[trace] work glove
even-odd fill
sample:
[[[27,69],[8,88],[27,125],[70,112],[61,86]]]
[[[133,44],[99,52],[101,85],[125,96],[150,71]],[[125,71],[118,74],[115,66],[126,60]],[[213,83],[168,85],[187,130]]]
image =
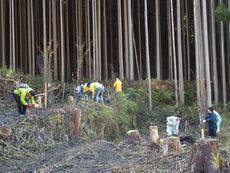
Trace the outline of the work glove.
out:
[[[26,108],[30,108],[30,105],[28,104],[27,103]]]
[[[204,123],[207,121],[205,120],[201,121]]]

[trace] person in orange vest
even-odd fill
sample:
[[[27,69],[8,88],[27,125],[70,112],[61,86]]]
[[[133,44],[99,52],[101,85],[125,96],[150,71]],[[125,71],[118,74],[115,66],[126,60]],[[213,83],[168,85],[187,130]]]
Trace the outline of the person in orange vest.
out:
[[[86,87],[84,87],[84,90],[85,94],[87,92],[91,92],[93,97],[93,101],[94,100],[98,103],[102,103],[104,105],[103,95],[104,91],[104,87],[101,83],[97,82],[91,82],[93,83],[88,82]]]
[[[122,92],[122,81],[117,78],[116,79],[113,85],[115,93],[116,92]]]

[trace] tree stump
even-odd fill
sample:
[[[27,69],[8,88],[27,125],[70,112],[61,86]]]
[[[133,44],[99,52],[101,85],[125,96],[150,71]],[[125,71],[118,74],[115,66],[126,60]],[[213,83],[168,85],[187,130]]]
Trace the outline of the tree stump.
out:
[[[168,139],[167,138],[165,139],[160,139],[159,147],[161,152],[164,154],[162,155],[166,155],[168,152]]]
[[[38,96],[38,108],[43,108],[42,100],[42,96]]]
[[[137,130],[130,130],[126,133],[127,135],[127,143],[131,144],[132,143],[139,143],[141,138],[140,135],[139,131]]]
[[[177,154],[181,152],[183,148],[182,147],[180,140],[180,138],[176,136],[169,136],[171,137],[167,137],[168,145],[168,152],[171,153],[175,153]]]
[[[68,96],[68,103],[69,105],[73,105],[75,103],[74,98],[73,96]]]
[[[155,146],[159,146],[159,139],[158,130],[158,126],[151,126],[149,127],[150,131],[150,143]]]
[[[193,145],[190,162],[189,166],[190,165],[191,165],[188,171],[191,172],[198,173],[196,172],[209,173],[215,173],[220,172],[222,171],[224,166],[224,162],[221,155],[220,154],[219,149],[219,145],[217,140],[215,139],[206,139],[205,141],[201,141]]]
[[[0,138],[8,138],[12,136],[13,135],[13,131],[12,128],[6,127],[0,127]]]
[[[103,140],[104,138],[105,124],[106,123],[102,122],[100,124],[100,129],[98,137],[100,140]]]
[[[80,134],[80,130],[81,118],[81,110],[80,109],[76,109],[74,113],[74,132],[77,136],[78,135]]]

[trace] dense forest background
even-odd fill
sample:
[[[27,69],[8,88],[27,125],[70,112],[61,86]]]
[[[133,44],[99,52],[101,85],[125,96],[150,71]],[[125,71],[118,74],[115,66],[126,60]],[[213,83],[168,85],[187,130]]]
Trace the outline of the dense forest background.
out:
[[[230,29],[229,16],[230,0],[224,0],[143,0],[30,0],[0,0],[0,66],[9,67],[15,71],[19,70],[23,72],[36,75],[44,74],[45,78],[59,80],[63,82],[78,79],[86,78],[100,81],[114,78],[116,75],[122,79],[133,80],[151,78],[155,78],[159,80],[175,80],[176,97],[182,104],[184,100],[184,81],[196,81],[198,102],[211,105],[213,101],[227,103],[227,90],[230,84]]]

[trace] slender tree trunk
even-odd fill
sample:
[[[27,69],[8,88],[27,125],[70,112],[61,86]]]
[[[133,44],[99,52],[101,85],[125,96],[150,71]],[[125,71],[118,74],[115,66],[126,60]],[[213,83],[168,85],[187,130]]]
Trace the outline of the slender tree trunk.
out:
[[[119,48],[119,75],[121,79],[124,79],[124,75],[123,60],[123,45],[122,41],[123,43],[122,30],[122,21],[121,14],[122,16],[121,11],[121,0],[117,0],[118,10],[118,32]]]
[[[207,91],[206,89],[207,93],[207,106],[212,106],[211,88],[210,73],[209,52],[209,46],[208,33],[208,29],[207,12],[207,5],[205,0],[202,0],[202,10],[203,14],[202,12],[203,18],[203,27],[204,33],[203,31],[204,37],[204,47],[205,63],[206,85]]]
[[[65,66],[64,61],[65,63],[64,58],[65,53],[64,50],[64,28],[63,23],[64,25],[63,20],[63,0],[60,0],[60,30],[61,28],[60,32],[61,42],[60,41],[61,49],[61,80],[63,84],[65,80]],[[42,0],[44,1],[46,0]]]
[[[169,60],[168,67],[168,78],[171,80],[173,80],[173,68],[172,66],[173,62],[173,58],[172,51],[173,53],[172,42],[172,29],[171,24],[172,22],[170,13],[171,7],[170,9],[171,5],[170,7],[170,1],[167,1],[167,22],[168,38],[168,62]]]
[[[57,2],[56,0],[52,0],[52,12],[53,22],[52,20],[53,28],[53,46],[54,52],[53,56],[54,60],[54,79],[57,80],[58,80],[58,60],[57,51],[55,50],[58,44],[57,41]]]
[[[176,106],[178,106],[178,87],[177,72],[177,68],[176,53],[176,45],[175,38],[174,23],[174,15],[173,4],[173,0],[170,0],[171,4],[171,19],[172,35],[172,40],[173,56],[174,72],[175,89],[175,96]]]
[[[215,104],[217,105],[219,101],[219,93],[218,78],[217,65],[216,48],[216,36],[215,19],[215,0],[210,0],[211,10],[211,22],[212,38],[212,45],[211,49],[213,58],[213,65],[212,63],[213,69],[213,78],[214,90],[214,94]]]
[[[157,79],[160,80],[161,78],[161,56],[160,58],[161,54],[160,52],[161,48],[161,42],[160,38],[161,40],[160,34],[161,36],[160,27],[160,2],[159,0],[155,0],[156,12],[156,63],[157,75]]]
[[[30,1],[31,19],[31,33],[32,31],[31,36],[31,46],[32,56],[31,54],[32,58],[31,58],[32,60],[32,74],[35,75],[35,37],[34,22],[34,15],[33,0]]]
[[[97,3],[97,13],[95,14],[98,14],[97,19],[97,30],[98,28],[97,32],[98,38],[97,36],[98,49],[97,47],[98,52],[97,63],[98,72],[97,79],[101,81],[102,79],[102,73],[101,68],[102,70],[101,63],[102,65],[101,60],[101,0],[98,0]]]
[[[129,74],[130,80],[134,80],[134,63],[133,48],[133,40],[132,36],[133,38],[132,32],[133,28],[132,24],[132,20],[131,5],[131,0],[127,0],[128,2],[128,31],[129,37],[128,35],[129,43],[129,63],[130,69]]]
[[[190,60],[190,38],[189,25],[190,27],[189,22],[189,11],[188,11],[189,9],[188,4],[188,0],[185,0],[186,12],[186,34],[187,38],[186,42],[187,50],[187,74],[188,80],[191,80],[191,74],[190,70],[191,72],[190,67],[191,69]]]
[[[95,25],[96,21],[95,22],[96,18],[96,15],[95,17],[96,12],[95,11],[96,1],[94,0],[92,2],[92,10],[93,26],[93,79],[95,80],[97,75],[96,72],[96,25],[95,27],[96,23]]]
[[[148,25],[147,10],[147,0],[144,1],[145,11],[144,9],[145,13],[144,15],[145,17],[145,34],[146,50],[146,65],[147,69],[148,85],[148,92],[149,96],[148,94],[149,100],[149,109],[151,112],[152,108],[152,99],[151,84],[150,66],[149,53],[149,42],[148,37],[149,39],[148,30]]]
[[[103,37],[104,37],[103,40],[104,58],[104,68],[103,72],[104,70],[105,80],[109,79],[108,78],[108,62],[107,58],[108,60],[107,53],[107,27],[106,23],[107,25],[106,18],[106,0],[103,0],[103,34],[104,32]]]
[[[28,60],[29,68],[28,66],[29,72],[30,75],[32,72],[32,57],[31,44],[32,46],[31,37],[31,32],[32,34],[31,29],[31,18],[30,7],[31,9],[30,5],[30,1],[27,1],[27,17],[28,15],[27,22],[28,20],[27,24],[28,42],[27,40],[28,44],[28,50],[27,48],[28,54]]]
[[[5,45],[5,9],[4,11],[5,7],[5,0],[1,0],[1,16],[2,32],[2,38],[1,36],[2,40],[1,39],[2,43],[2,65],[3,67],[6,66],[6,60]]]
[[[177,37],[178,47],[177,45],[178,53],[178,58],[179,74],[179,99],[180,103],[184,104],[184,87],[183,70],[183,64],[182,59],[183,61],[182,55],[182,51],[181,34],[181,13],[180,4],[180,0],[177,0]]]
[[[43,44],[44,64],[44,86],[45,102],[45,108],[47,108],[47,82],[48,82],[47,80],[48,76],[47,71],[48,73],[48,65],[47,67],[48,63],[47,48],[47,42],[46,27],[46,3],[45,5],[46,1],[47,0],[43,0],[43,36],[44,34],[43,38],[44,36]]]
[[[225,61],[225,49],[224,45],[225,47],[224,42],[224,23],[225,22],[221,21],[220,26],[220,40],[221,44],[220,42],[221,46],[221,62],[222,66],[221,64],[222,70],[222,77],[223,93],[223,104],[225,108],[226,106],[227,100],[226,85],[226,76],[225,72],[226,74]],[[220,3],[222,3],[222,0],[220,0]]]
[[[69,19],[68,21],[69,15],[68,16],[69,12],[69,8],[67,2],[65,5],[65,30],[66,28],[65,34],[66,32],[65,36],[66,34],[65,41],[65,46],[66,44],[65,48],[66,52],[65,58],[66,56],[65,60],[66,58],[66,70],[65,70],[66,72],[67,80],[70,80],[71,78],[71,68],[70,63],[71,65],[70,54],[70,40],[68,32],[69,32]],[[81,71],[83,71],[83,67],[81,67]],[[83,52],[82,53],[83,55]]]
[[[125,44],[125,77],[129,79],[130,78],[129,74],[130,76],[129,71],[130,71],[129,66],[129,44],[128,40],[129,42],[128,37],[128,13],[127,15],[128,10],[127,5],[127,1],[122,0],[124,1],[123,2],[124,10],[123,8],[124,14],[124,34],[125,40],[124,38]]]
[[[139,53],[139,60],[140,74],[140,78],[142,79],[143,70],[142,69],[142,44],[141,39],[142,41],[141,30],[141,17],[140,2],[142,0],[138,0],[138,39],[139,37],[138,41]]]

